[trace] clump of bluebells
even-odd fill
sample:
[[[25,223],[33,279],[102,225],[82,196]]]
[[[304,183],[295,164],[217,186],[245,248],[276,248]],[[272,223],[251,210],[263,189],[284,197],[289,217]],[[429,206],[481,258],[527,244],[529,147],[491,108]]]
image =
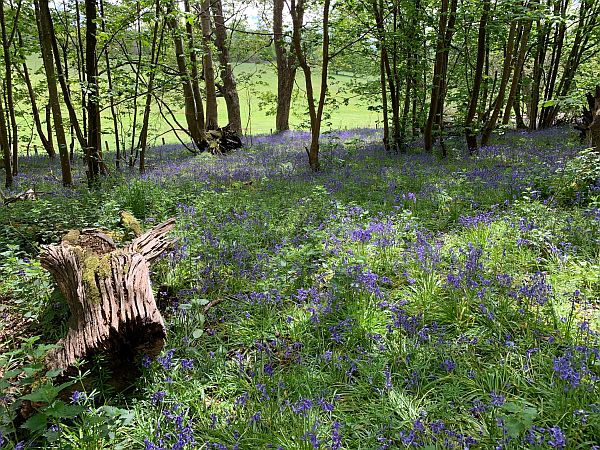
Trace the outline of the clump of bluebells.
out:
[[[598,444],[598,397],[599,357],[597,244],[600,240],[597,205],[588,203],[595,192],[587,185],[581,202],[564,207],[536,186],[578,152],[563,131],[544,131],[537,134],[509,133],[474,158],[443,160],[416,151],[396,156],[382,151],[379,133],[360,130],[338,134],[341,144],[333,148],[331,158],[339,168],[313,173],[305,168],[304,133],[295,132],[257,138],[253,147],[224,158],[189,157],[174,159],[166,148],[158,165],[134,183],[162,196],[140,205],[146,218],[176,214],[178,244],[151,275],[160,300],[170,303],[163,313],[168,333],[163,353],[154,360],[140,355],[141,382],[115,399],[106,393],[106,414],[118,414],[111,404],[125,405],[121,425],[102,436],[104,448],[186,449],[272,449],[433,448],[448,449],[593,448]],[[65,402],[84,409],[92,401],[77,393],[39,407],[40,430],[14,427],[14,399],[0,396],[0,446],[19,449],[32,442],[50,443],[56,426],[66,440],[69,430],[92,432],[94,427],[76,430],[78,418],[60,418]],[[132,203],[131,193],[105,193],[115,206]],[[2,371],[0,386],[14,386],[25,377]],[[350,137],[361,142],[360,149],[349,153],[342,141]]]

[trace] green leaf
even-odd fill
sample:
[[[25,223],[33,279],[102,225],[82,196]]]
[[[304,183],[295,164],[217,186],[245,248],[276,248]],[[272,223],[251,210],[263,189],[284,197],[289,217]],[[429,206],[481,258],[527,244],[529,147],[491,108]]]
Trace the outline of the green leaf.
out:
[[[542,105],[542,107],[551,107],[556,105],[557,103],[557,101],[555,100],[546,100]]]
[[[29,394],[22,397],[20,397],[24,400],[28,400],[34,402],[40,402],[51,403],[55,399],[58,394],[59,390],[51,384],[44,384]]]
[[[27,429],[33,432],[38,432],[46,429],[47,425],[47,418],[45,414],[39,413],[30,417],[22,426],[22,427]]]
[[[203,335],[204,331],[201,329],[195,329],[192,334],[193,338],[197,339]]]
[[[77,416],[87,408],[79,405],[73,405],[67,404],[59,400],[54,403],[49,407],[44,410],[44,413],[49,416],[61,419],[62,418],[73,418]]]

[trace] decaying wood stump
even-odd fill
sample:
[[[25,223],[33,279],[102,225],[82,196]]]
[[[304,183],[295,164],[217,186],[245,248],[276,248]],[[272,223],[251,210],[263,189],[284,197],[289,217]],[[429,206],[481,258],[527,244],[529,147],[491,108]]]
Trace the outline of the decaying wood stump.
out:
[[[46,246],[40,256],[41,264],[54,276],[72,314],[67,335],[58,342],[58,348],[49,353],[45,362],[50,369],[68,369],[76,360],[101,351],[110,351],[112,357],[131,360],[144,353],[153,358],[159,354],[163,346],[166,333],[163,320],[155,302],[150,283],[149,267],[152,262],[158,259],[173,242],[166,234],[174,228],[175,220],[169,219],[136,238],[124,248],[118,248],[112,239],[97,228],[69,232],[58,245]]]

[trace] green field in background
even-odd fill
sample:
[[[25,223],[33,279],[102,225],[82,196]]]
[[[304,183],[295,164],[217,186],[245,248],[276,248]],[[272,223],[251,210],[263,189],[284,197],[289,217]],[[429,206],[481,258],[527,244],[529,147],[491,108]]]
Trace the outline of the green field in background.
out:
[[[244,134],[248,135],[270,133],[274,131],[275,117],[273,113],[276,99],[277,79],[275,68],[272,64],[258,64],[247,63],[238,65],[235,69],[238,85]],[[369,111],[364,100],[360,100],[348,89],[354,78],[349,75],[330,75],[329,97],[337,100],[338,106],[327,105],[324,112],[331,115],[323,121],[322,130],[364,127],[375,127],[380,116],[377,112]],[[21,91],[21,99],[17,105],[21,153],[33,153],[35,147],[42,152],[40,142],[33,125],[29,101],[24,83],[16,83],[16,89]],[[179,142],[176,134],[165,121],[159,112],[157,103],[153,100],[148,144],[151,146]],[[294,92],[290,124],[293,129],[307,129],[308,125],[304,78],[302,72],[298,71],[296,78],[296,87]],[[115,146],[112,120],[106,99],[104,100],[102,118],[104,148],[108,147],[112,151]],[[125,142],[124,146],[127,152],[131,146],[131,137],[122,137],[130,134],[134,114],[120,114],[122,134],[120,140]],[[38,83],[44,77],[39,60],[31,59],[28,63],[34,84]],[[169,104],[180,125],[185,126],[184,110],[175,96],[173,104]],[[218,98],[219,125],[224,126],[227,122],[227,114],[224,98]],[[43,126],[46,131],[44,109],[47,102],[44,89],[38,95],[38,107],[42,116]],[[139,98],[138,121],[141,121],[144,98]],[[313,75],[316,88],[320,82],[320,72],[315,71]],[[63,107],[64,111],[65,129],[69,131],[67,110]],[[78,83],[73,82],[75,75],[71,73],[71,89],[75,92]],[[186,134],[179,131],[179,138],[188,142]],[[270,101],[265,101],[265,94],[271,97]],[[81,105],[75,105],[79,112]],[[124,112],[126,107],[121,107]]]

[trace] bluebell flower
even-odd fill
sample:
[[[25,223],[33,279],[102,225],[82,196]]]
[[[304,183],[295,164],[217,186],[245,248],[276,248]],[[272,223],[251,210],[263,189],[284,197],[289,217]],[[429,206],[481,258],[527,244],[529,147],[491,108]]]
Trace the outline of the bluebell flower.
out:
[[[566,436],[558,426],[556,426],[548,429],[549,438],[547,443],[553,448],[562,449],[566,447]]]
[[[497,407],[501,407],[505,402],[506,401],[505,396],[496,393],[492,391],[491,393],[490,391],[490,400],[491,398],[490,404],[493,406]]]

